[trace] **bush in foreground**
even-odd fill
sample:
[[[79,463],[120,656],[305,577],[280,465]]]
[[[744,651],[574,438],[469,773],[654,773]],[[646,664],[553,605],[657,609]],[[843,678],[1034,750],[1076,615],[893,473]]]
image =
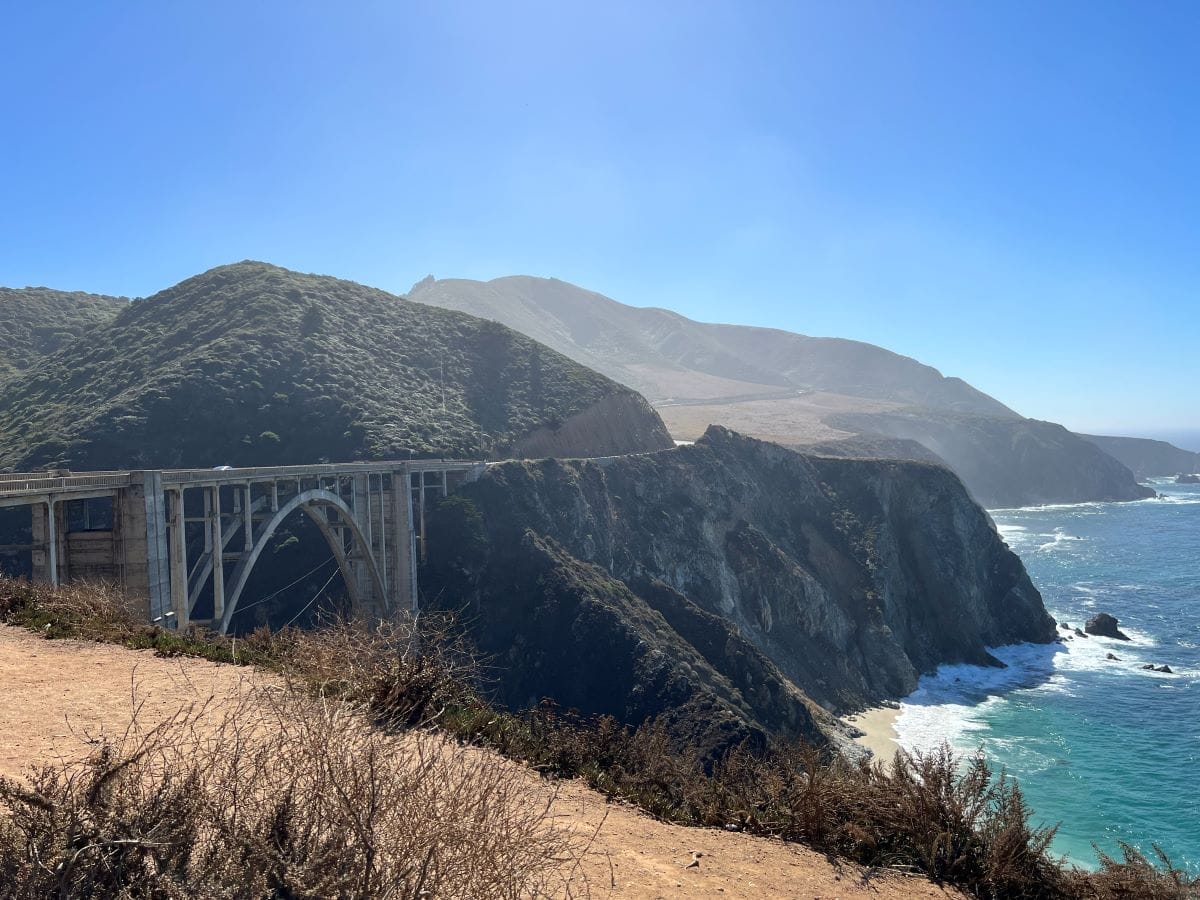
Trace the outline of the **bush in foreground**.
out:
[[[85,761],[40,768],[28,785],[0,778],[0,898],[62,897],[219,898],[542,897],[572,895],[571,875],[562,873],[574,850],[571,838],[548,819],[550,794],[531,793],[518,768],[497,757],[466,748],[428,731],[394,738],[378,730],[350,705],[313,700],[287,691],[252,690],[233,708],[212,704],[187,711],[148,732],[134,727],[119,740],[103,745]]]
[[[1097,873],[1068,868],[1048,852],[1054,829],[1036,828],[1017,784],[992,772],[980,755],[962,760],[946,749],[873,765],[826,758],[809,746],[779,740],[764,751],[743,747],[714,762],[676,740],[661,723],[652,721],[634,729],[606,717],[585,719],[548,701],[519,715],[495,709],[482,697],[470,653],[444,629],[404,620],[368,627],[342,622],[314,632],[258,633],[236,641],[195,632],[181,635],[130,621],[115,593],[79,586],[58,592],[0,578],[0,620],[23,624],[48,635],[111,640],[134,646],[265,666],[281,674],[304,695],[365,710],[374,724],[373,738],[433,726],[465,743],[488,746],[551,777],[581,777],[598,791],[633,802],[660,819],[683,824],[727,827],[794,841],[871,866],[923,874],[985,898],[1021,898],[1193,900],[1200,897],[1200,879],[1174,867],[1160,852],[1157,866],[1132,847],[1124,847],[1121,861],[1102,854]],[[310,822],[304,859],[322,857],[332,869],[344,853],[346,869],[361,872],[360,844],[317,843]],[[283,821],[323,808],[310,794],[288,796]],[[311,732],[287,737],[311,748],[306,764],[321,766]],[[248,769],[237,774],[223,769],[220,791],[234,791]],[[266,807],[257,811],[256,828],[271,825]],[[182,771],[195,764],[208,772],[212,763],[178,760]],[[291,869],[313,879],[326,869]],[[393,851],[390,858],[413,860],[421,856]],[[417,806],[408,808],[412,816],[430,815]],[[504,847],[487,847],[503,861]],[[11,844],[11,829],[0,834],[5,845]],[[269,857],[249,855],[256,867]],[[298,770],[287,770],[288,778],[306,777]],[[322,783],[335,787],[342,779],[326,778]],[[469,793],[471,778],[457,782]]]

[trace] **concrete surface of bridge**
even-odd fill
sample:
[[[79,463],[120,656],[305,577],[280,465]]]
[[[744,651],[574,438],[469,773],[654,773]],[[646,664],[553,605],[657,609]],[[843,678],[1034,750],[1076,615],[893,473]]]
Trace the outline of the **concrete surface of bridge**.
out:
[[[0,508],[27,506],[31,509],[31,542],[24,549],[30,551],[33,577],[56,585],[82,577],[118,582],[146,619],[177,628],[195,621],[226,633],[241,603],[252,570],[278,527],[297,511],[311,518],[328,542],[353,602],[371,611],[418,607],[416,560],[424,553],[426,509],[430,491],[441,497],[457,484],[477,478],[485,464],[470,461],[413,460],[275,467],[129,471],[125,472],[0,474]]]

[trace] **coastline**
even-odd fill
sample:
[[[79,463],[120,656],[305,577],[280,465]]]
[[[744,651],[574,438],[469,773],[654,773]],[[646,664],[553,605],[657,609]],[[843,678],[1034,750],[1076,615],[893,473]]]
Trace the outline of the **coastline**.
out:
[[[900,707],[880,706],[870,708],[854,715],[843,717],[844,722],[860,730],[864,734],[853,739],[859,745],[871,751],[877,761],[890,762],[900,748],[895,723],[900,713]]]

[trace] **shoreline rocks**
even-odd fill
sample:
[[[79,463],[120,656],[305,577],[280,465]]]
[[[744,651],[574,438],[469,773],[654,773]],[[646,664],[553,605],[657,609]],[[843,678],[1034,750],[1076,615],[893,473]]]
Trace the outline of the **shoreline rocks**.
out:
[[[1088,634],[1113,638],[1119,640],[1127,641],[1131,639],[1118,628],[1119,622],[1117,618],[1107,613],[1101,612],[1091,617],[1083,628]]]

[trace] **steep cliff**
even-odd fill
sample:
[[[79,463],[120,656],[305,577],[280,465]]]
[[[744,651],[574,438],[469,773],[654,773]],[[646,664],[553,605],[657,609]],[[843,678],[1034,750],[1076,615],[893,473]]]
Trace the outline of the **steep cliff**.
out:
[[[578,611],[594,596],[561,576],[561,569],[582,565],[613,592],[692,648],[705,666],[674,653],[691,677],[752,726],[787,732],[805,724],[781,698],[794,686],[829,710],[841,711],[910,692],[918,675],[944,662],[992,663],[987,645],[1054,639],[1054,625],[1022,566],[954,475],[941,466],[908,462],[809,457],[715,427],[692,447],[613,460],[513,462],[495,465],[448,508],[471,513],[455,527],[459,539],[432,542],[426,593],[466,599],[483,648],[498,655],[502,692],[517,705],[540,693],[595,711],[630,715],[625,696],[653,698],[636,715],[666,702],[667,691],[643,688],[638,677],[614,690],[604,672],[636,668],[630,653],[645,655],[659,645],[624,612],[601,624]],[[552,628],[540,625],[537,611],[547,604],[559,612]],[[556,560],[551,569],[527,559],[532,547]],[[578,668],[597,655],[608,662],[596,670]],[[611,635],[620,621],[624,645],[614,647]],[[564,664],[539,663],[550,652]]]

